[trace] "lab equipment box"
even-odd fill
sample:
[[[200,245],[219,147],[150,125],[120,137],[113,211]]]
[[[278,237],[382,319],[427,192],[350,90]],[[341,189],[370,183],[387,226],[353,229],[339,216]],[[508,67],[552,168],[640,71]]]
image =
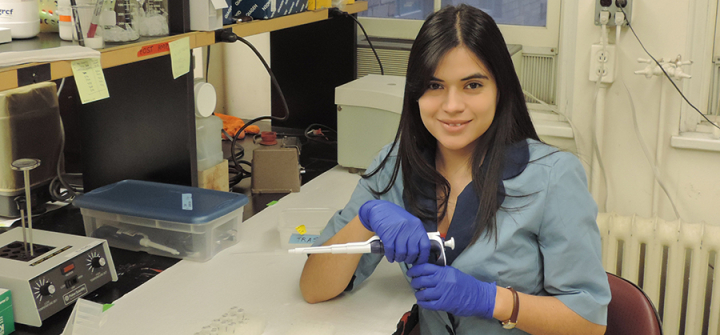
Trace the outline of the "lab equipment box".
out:
[[[335,102],[337,106],[337,143],[338,165],[349,168],[366,169],[385,144],[392,142],[397,132],[403,105],[403,99],[405,84],[405,77],[385,75],[384,76],[371,74],[335,88]]]
[[[282,211],[279,217],[278,228],[280,239],[280,245],[282,249],[290,249],[300,247],[309,247],[317,239],[332,217],[336,210],[328,208],[292,208]]]
[[[108,240],[110,246],[136,251],[143,251],[153,254],[202,262],[209,260],[216,254],[238,242],[237,231],[242,220],[243,206],[249,202],[245,195],[186,186],[131,180],[125,180],[96,189],[75,199],[73,204],[81,209],[86,235]]]
[[[281,16],[303,12],[307,10],[308,6],[308,0],[235,0],[232,5],[232,17],[249,16],[256,19],[268,19]]]

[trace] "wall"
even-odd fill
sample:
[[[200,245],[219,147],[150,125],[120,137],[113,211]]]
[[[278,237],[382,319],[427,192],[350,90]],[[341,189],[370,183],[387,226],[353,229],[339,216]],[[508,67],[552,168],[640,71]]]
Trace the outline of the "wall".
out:
[[[656,152],[658,131],[662,140],[659,165],[661,176],[676,204],[683,221],[720,224],[720,172],[720,153],[670,148],[670,136],[678,134],[680,115],[681,97],[666,79],[658,77],[647,78],[633,73],[647,65],[636,62],[638,58],[648,58],[628,27],[621,32],[617,68],[617,80],[608,88],[605,109],[602,155],[609,181],[609,199],[606,210],[626,215],[635,214],[651,218],[654,181],[651,168],[644,155],[633,127],[630,101],[624,83],[632,96],[638,117],[641,136],[646,143],[653,160]],[[583,141],[578,145],[581,159],[587,164],[591,159],[590,131],[592,127],[595,83],[588,81],[590,46],[600,41],[600,28],[593,24],[594,1],[585,0],[576,3],[576,18],[564,19],[575,24],[563,28],[575,32],[574,49],[561,49],[561,52],[573,52],[575,59],[572,69],[564,69],[568,86],[572,88],[572,102],[566,107],[575,124],[582,131]],[[635,0],[633,6],[632,25],[647,49],[657,58],[672,59],[681,53],[686,59],[690,52],[685,42],[692,24],[688,18],[695,0]],[[658,215],[667,221],[676,218],[664,194],[660,191]],[[667,112],[664,124],[658,125],[659,115],[662,108]],[[610,42],[614,44],[614,28],[611,28]],[[690,66],[685,71],[692,75],[694,67]],[[703,101],[694,101],[702,110]],[[691,59],[699,63],[703,59]],[[597,202],[604,203],[602,197]]]
[[[215,111],[245,119],[251,119],[259,116],[270,115],[271,105],[271,83],[269,75],[261,62],[248,46],[239,41],[234,43],[226,43],[214,45],[210,53],[210,82],[215,86],[218,93],[218,105]],[[270,33],[264,33],[244,38],[256,48],[270,66]]]

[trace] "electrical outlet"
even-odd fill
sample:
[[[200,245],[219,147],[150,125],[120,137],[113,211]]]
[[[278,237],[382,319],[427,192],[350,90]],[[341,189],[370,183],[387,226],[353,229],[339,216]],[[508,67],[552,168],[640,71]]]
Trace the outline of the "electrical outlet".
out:
[[[591,48],[590,66],[589,75],[589,81],[596,82],[599,76],[602,76],[601,82],[606,83],[612,83],[614,80],[615,56],[614,58],[615,49],[615,45],[607,45],[604,51],[601,44],[593,44]]]
[[[608,11],[610,14],[610,19],[606,26],[615,26],[615,17],[616,13],[621,12],[619,6],[624,5],[621,9],[625,12],[625,16],[628,23],[632,22],[631,21],[632,13],[632,0],[595,0],[596,4],[595,9],[594,19],[594,23],[597,27],[601,25],[600,20],[600,12],[604,11]]]

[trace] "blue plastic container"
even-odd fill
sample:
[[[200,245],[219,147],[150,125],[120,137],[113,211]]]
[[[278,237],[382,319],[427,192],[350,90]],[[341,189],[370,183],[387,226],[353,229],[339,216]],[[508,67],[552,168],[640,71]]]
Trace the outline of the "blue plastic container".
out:
[[[111,246],[136,251],[143,251],[153,254],[199,261],[206,261],[222,250],[236,244],[238,227],[242,220],[243,206],[249,202],[245,195],[178,185],[132,180],[125,180],[93,190],[76,198],[72,203],[81,209],[87,236],[107,239]]]

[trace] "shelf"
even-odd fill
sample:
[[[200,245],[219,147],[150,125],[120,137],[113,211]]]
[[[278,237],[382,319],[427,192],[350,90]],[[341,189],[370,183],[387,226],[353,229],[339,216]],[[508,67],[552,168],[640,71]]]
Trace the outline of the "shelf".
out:
[[[196,31],[187,33],[157,38],[142,38],[137,42],[119,45],[112,45],[101,50],[101,64],[103,68],[108,68],[162,56],[169,54],[169,50],[146,55],[139,54],[141,50],[145,50],[151,46],[166,43],[186,37],[190,38],[190,47],[194,48],[207,46],[215,43],[215,31]],[[266,32],[274,31],[328,19],[328,9],[309,11],[266,20],[258,20],[225,26],[224,28],[230,28],[239,36],[244,37]],[[9,67],[0,68],[0,91],[18,87],[17,74],[17,69],[38,65],[38,62]],[[42,33],[39,37],[25,41],[10,42],[10,45],[17,43],[30,44],[34,43],[41,45],[32,48],[39,49],[60,46],[64,44],[73,45],[69,42],[63,42],[53,33]],[[70,61],[55,61],[50,63],[52,80],[72,76]],[[367,1],[359,1],[345,7],[345,11],[352,14],[367,10],[368,6]],[[8,47],[0,48],[0,54]]]

